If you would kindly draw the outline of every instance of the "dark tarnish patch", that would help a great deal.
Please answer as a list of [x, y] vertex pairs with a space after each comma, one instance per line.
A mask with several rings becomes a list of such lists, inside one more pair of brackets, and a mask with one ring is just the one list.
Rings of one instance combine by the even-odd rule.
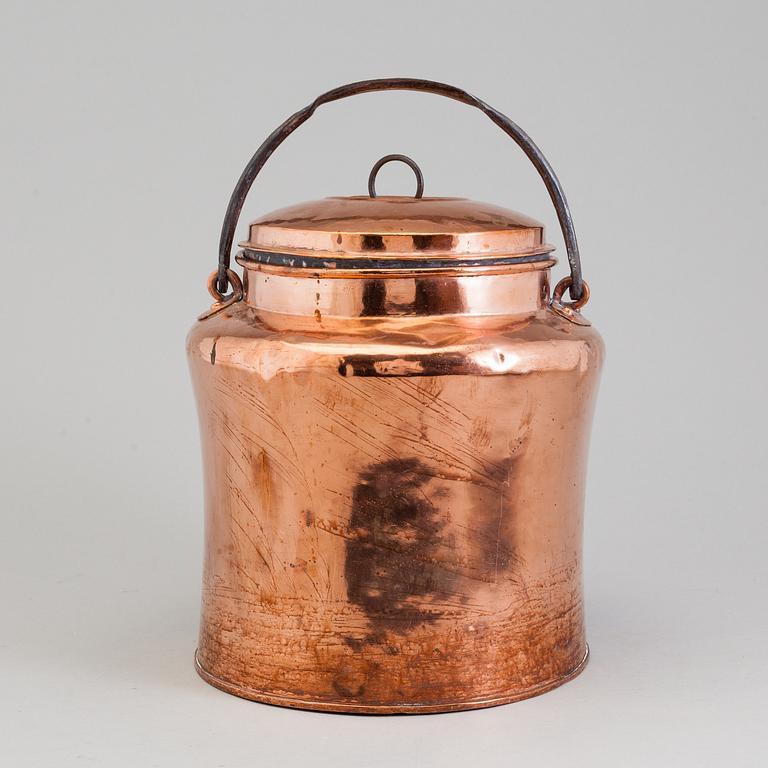
[[454, 235], [445, 234], [417, 235], [413, 234], [412, 239], [415, 248], [422, 251], [450, 252], [454, 249], [457, 239]]
[[351, 636], [342, 636], [342, 639], [345, 644], [355, 652], [359, 652], [363, 649], [365, 645], [364, 641], [358, 638]]
[[473, 534], [478, 550], [474, 559], [473, 577], [493, 584], [509, 576], [519, 559], [515, 549], [515, 511], [524, 500], [520, 499], [524, 468], [523, 463], [530, 436], [531, 410], [526, 406], [516, 439], [509, 443], [510, 454], [499, 462], [485, 463], [484, 472], [487, 479], [483, 484], [475, 484], [471, 498], [472, 520], [475, 527]]
[[467, 361], [465, 356], [457, 354], [437, 354], [429, 355], [417, 354], [415, 355], [389, 356], [382, 355], [376, 356], [351, 355], [341, 358], [338, 368], [339, 374], [346, 377], [354, 376], [361, 377], [429, 377], [445, 375], [475, 374], [482, 371], [471, 361]]
[[374, 681], [381, 678], [382, 668], [380, 663], [372, 660], [366, 660], [361, 663], [353, 663], [343, 662], [336, 671], [332, 681], [332, 685], [337, 694], [346, 699], [359, 701], [367, 698], [369, 685]]
[[212, 365], [215, 365], [216, 355], [216, 345], [218, 341], [218, 336], [213, 341], [210, 354], [210, 361]]
[[439, 554], [449, 543], [443, 534], [446, 523], [444, 513], [430, 501], [440, 493], [428, 493], [425, 486], [435, 478], [425, 465], [415, 458], [386, 461], [371, 465], [361, 473], [353, 494], [350, 534], [346, 546], [345, 575], [349, 599], [363, 610], [371, 623], [374, 638], [378, 639], [385, 630], [403, 633], [416, 624], [433, 622], [439, 618], [442, 612], [431, 604], [452, 593], [457, 574], [441, 565]]
[[361, 245], [363, 251], [368, 251], [372, 250], [376, 251], [385, 249], [385, 245], [383, 241], [383, 237], [379, 235], [366, 234], [368, 235], [363, 235]]
[[384, 315], [386, 312], [386, 289], [383, 280], [366, 280], [363, 289], [362, 302], [363, 306], [361, 316], [367, 317]]
[[473, 558], [472, 578], [489, 583], [496, 583], [503, 578], [515, 562], [514, 537], [510, 527], [514, 520], [516, 475], [516, 467], [519, 457], [511, 455], [497, 464], [485, 466], [486, 480], [482, 483], [474, 484], [470, 500], [472, 511], [473, 536], [475, 540], [476, 552]]
[[433, 279], [416, 280], [416, 287], [415, 310], [418, 315], [430, 315], [434, 313], [457, 313], [461, 311], [463, 303], [461, 289], [454, 281], [437, 281]]

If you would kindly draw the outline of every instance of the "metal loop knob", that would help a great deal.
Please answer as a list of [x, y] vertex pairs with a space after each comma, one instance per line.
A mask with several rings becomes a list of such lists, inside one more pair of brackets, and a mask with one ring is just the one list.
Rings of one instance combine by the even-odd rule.
[[387, 163], [396, 161], [401, 162], [407, 165], [413, 170], [416, 177], [417, 186], [415, 198], [422, 198], [424, 190], [424, 182], [423, 175], [419, 167], [415, 161], [407, 156], [400, 154], [391, 154], [383, 157], [376, 162], [371, 171], [368, 180], [368, 190], [370, 198], [374, 198], [377, 196], [375, 188], [376, 177], [380, 169]]

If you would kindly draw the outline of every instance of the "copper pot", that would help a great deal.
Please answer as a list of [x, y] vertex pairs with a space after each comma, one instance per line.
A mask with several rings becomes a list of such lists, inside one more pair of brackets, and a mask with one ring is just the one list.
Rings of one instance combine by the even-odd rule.
[[[376, 713], [450, 711], [506, 703], [547, 691], [579, 674], [587, 660], [582, 599], [581, 533], [588, 437], [603, 352], [601, 338], [579, 311], [588, 298], [567, 203], [552, 169], [528, 136], [507, 118], [458, 88], [420, 80], [379, 80], [343, 86], [292, 116], [266, 140], [245, 170], [233, 194], [222, 231], [219, 267], [208, 284], [217, 301], [189, 333], [187, 350], [198, 404], [204, 458], [206, 523], [203, 610], [196, 668], [205, 680], [230, 693], [268, 703], [318, 710]], [[354, 94], [388, 88], [436, 92], [479, 108], [519, 144], [541, 175], [556, 207], [572, 271], [549, 295], [553, 248], [545, 243], [542, 224], [503, 208], [462, 199], [421, 196], [422, 176], [417, 170], [417, 197], [376, 197], [374, 169], [367, 196], [337, 197], [290, 207], [254, 221], [236, 259], [244, 269], [242, 282], [230, 267], [229, 254], [242, 203], [256, 175], [274, 149], [321, 104]]]

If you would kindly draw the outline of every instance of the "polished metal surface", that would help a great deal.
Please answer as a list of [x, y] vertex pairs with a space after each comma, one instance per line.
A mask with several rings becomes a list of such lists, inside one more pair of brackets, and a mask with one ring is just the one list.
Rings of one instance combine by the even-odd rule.
[[[258, 701], [300, 708], [366, 713], [439, 712], [496, 705], [543, 693], [581, 672], [588, 656], [583, 615], [581, 543], [587, 446], [603, 353], [602, 340], [580, 311], [589, 298], [567, 204], [552, 169], [529, 138], [511, 121], [459, 89], [427, 81], [401, 79], [356, 83], [325, 94], [273, 132], [249, 163], [232, 196], [222, 231], [219, 268], [208, 281], [215, 303], [188, 334], [187, 348], [199, 413], [205, 473], [206, 525], [202, 620], [196, 666], [203, 679], [226, 691]], [[284, 208], [253, 221], [236, 261], [244, 268], [242, 284], [230, 265], [230, 248], [245, 194], [271, 152], [321, 104], [358, 93], [396, 88], [430, 91], [479, 107], [524, 149], [550, 190], [566, 241], [571, 271], [550, 293], [552, 257], [540, 223], [501, 207], [459, 198], [375, 197], [374, 172], [369, 197], [334, 197]]]
[[544, 242], [542, 224], [522, 214], [494, 205], [461, 198], [439, 197], [418, 198], [399, 196], [351, 196], [329, 198], [297, 204], [265, 215], [250, 224], [248, 239], [239, 244], [247, 251], [255, 251], [346, 259], [358, 257], [395, 261], [402, 259], [423, 260], [445, 258], [458, 259], [472, 257], [480, 259], [549, 254], [554, 248]]
[[281, 269], [259, 265], [240, 259], [246, 267], [245, 298], [261, 318], [270, 316], [270, 324], [280, 324], [279, 317], [287, 314], [289, 324], [304, 323], [299, 318], [311, 318], [310, 330], [329, 327], [329, 323], [340, 323], [347, 330], [356, 319], [379, 318], [384, 325], [398, 322], [398, 318], [427, 318], [455, 317], [457, 322], [489, 322], [493, 317], [505, 318], [524, 315], [540, 305], [549, 292], [549, 262], [492, 269], [452, 270], [439, 275], [415, 271], [393, 274], [391, 270], [362, 273], [356, 270], [328, 270], [318, 280], [313, 270]]
[[581, 538], [587, 443], [603, 349], [595, 329], [572, 323], [550, 310], [549, 267], [535, 264], [496, 274], [338, 276], [335, 272], [271, 270], [245, 260], [245, 298], [192, 328], [187, 347], [198, 404], [205, 465], [206, 551], [198, 672], [213, 685], [247, 698], [294, 707], [352, 712], [438, 712], [495, 705], [538, 694], [568, 680], [583, 668], [586, 656], [581, 579]]

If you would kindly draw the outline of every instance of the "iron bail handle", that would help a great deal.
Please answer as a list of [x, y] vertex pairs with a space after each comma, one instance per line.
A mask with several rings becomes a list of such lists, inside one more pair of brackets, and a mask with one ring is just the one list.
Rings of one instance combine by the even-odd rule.
[[292, 115], [269, 135], [250, 160], [239, 178], [229, 202], [222, 226], [219, 248], [219, 260], [215, 288], [222, 297], [226, 294], [229, 284], [228, 274], [235, 231], [246, 197], [257, 175], [275, 150], [322, 105], [355, 95], [376, 91], [399, 90], [426, 92], [450, 98], [478, 109], [515, 141], [535, 167], [543, 181], [555, 208], [565, 243], [570, 270], [570, 282], [568, 289], [571, 298], [575, 303], [582, 299], [584, 288], [578, 244], [570, 211], [563, 189], [550, 164], [528, 134], [507, 117], [476, 97], [455, 86], [428, 80], [408, 78], [387, 78], [361, 81], [340, 86], [319, 96], [310, 104]]

